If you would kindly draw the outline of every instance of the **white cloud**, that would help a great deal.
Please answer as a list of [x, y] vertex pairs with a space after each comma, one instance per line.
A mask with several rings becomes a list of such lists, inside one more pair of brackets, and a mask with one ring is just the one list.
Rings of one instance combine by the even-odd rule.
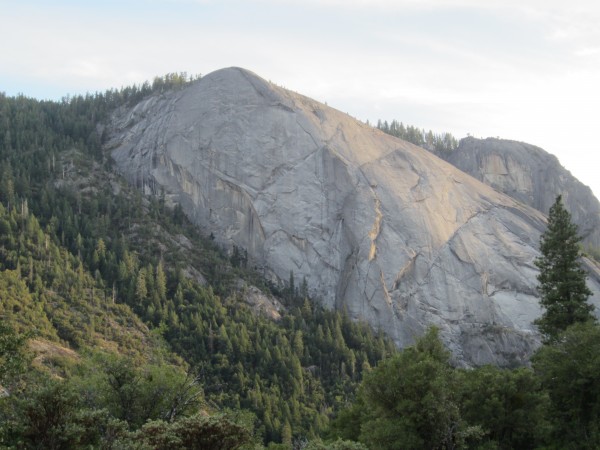
[[600, 47], [598, 47], [592, 48], [588, 47], [586, 48], [582, 48], [576, 51], [575, 53], [577, 56], [584, 57], [600, 54]]

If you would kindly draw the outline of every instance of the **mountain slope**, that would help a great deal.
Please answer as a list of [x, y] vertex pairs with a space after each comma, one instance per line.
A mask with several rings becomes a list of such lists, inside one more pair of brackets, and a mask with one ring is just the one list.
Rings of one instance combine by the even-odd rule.
[[393, 337], [398, 345], [406, 346], [431, 323], [440, 327], [445, 340], [459, 361], [469, 364], [495, 363], [504, 364], [524, 360], [538, 341], [531, 322], [540, 313], [535, 290], [537, 242], [545, 220], [542, 214], [488, 187], [421, 148], [382, 133], [320, 103], [272, 85], [244, 69], [231, 68], [215, 72], [179, 92], [149, 98], [132, 108], [122, 108], [113, 117], [107, 146], [124, 176], [148, 193], [164, 191], [168, 199], [180, 203], [190, 218], [213, 232], [219, 242], [247, 249], [253, 263], [275, 278], [286, 280], [291, 272], [299, 279], [306, 278], [309, 288], [326, 306], [346, 309], [351, 316], [364, 318]]

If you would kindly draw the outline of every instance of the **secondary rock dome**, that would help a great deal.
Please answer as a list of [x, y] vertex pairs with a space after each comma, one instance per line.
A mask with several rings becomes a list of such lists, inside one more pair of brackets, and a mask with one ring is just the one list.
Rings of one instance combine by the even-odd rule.
[[520, 142], [494, 138], [480, 139], [469, 137], [461, 140], [457, 150], [439, 155], [456, 167], [498, 190], [514, 198], [543, 212], [547, 213], [558, 195], [562, 195], [564, 204], [571, 214], [574, 222], [577, 226], [585, 244], [600, 249], [600, 204], [590, 189], [578, 180], [560, 164], [557, 158], [538, 147]]

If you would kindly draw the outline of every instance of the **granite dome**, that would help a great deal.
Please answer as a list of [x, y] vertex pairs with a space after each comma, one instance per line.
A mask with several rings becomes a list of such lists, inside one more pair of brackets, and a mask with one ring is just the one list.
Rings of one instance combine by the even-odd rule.
[[[345, 308], [350, 314], [386, 331], [401, 347], [409, 344], [430, 325], [436, 325], [458, 361], [467, 364], [497, 363], [503, 365], [526, 360], [539, 341], [532, 322], [540, 313], [535, 287], [537, 270], [533, 264], [545, 219], [542, 213], [489, 187], [423, 149], [390, 136], [314, 100], [275, 86], [244, 69], [230, 68], [214, 72], [182, 90], [153, 96], [131, 108], [119, 110], [112, 118], [108, 147], [122, 174], [151, 193], [163, 188], [170, 199], [181, 204], [191, 219], [215, 235], [221, 244], [245, 248], [256, 265], [264, 268], [265, 273], [286, 281], [292, 271], [297, 281], [305, 277], [312, 293], [328, 307]], [[592, 290], [599, 291], [595, 278], [590, 279]]]

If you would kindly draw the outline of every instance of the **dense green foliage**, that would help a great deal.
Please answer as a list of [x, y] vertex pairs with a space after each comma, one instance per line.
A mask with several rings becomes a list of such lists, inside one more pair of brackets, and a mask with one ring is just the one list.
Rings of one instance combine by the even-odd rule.
[[25, 371], [28, 361], [26, 349], [26, 344], [28, 337], [26, 334], [18, 334], [3, 320], [0, 324], [0, 386], [4, 386], [9, 389], [13, 389], [13, 384], [18, 376]]
[[436, 330], [432, 329], [413, 346], [407, 349], [395, 358], [391, 358], [383, 362], [364, 379], [362, 394], [365, 406], [359, 439], [372, 448], [385, 449], [408, 448], [448, 448], [461, 443], [464, 430], [455, 396], [452, 369], [449, 363], [449, 354], [438, 339]]
[[377, 124], [377, 128], [386, 133], [427, 149], [427, 150], [440, 153], [443, 152], [450, 152], [454, 150], [458, 147], [458, 141], [453, 135], [447, 132], [439, 134], [434, 133], [430, 130], [426, 131], [410, 125], [406, 125], [393, 119], [391, 123], [379, 120]]
[[540, 247], [541, 257], [535, 260], [535, 264], [540, 270], [538, 277], [538, 290], [541, 296], [540, 303], [546, 310], [536, 323], [546, 340], [554, 340], [572, 324], [595, 320], [592, 314], [593, 306], [587, 303], [588, 297], [592, 294], [586, 284], [586, 273], [580, 266], [581, 249], [579, 245], [580, 239], [577, 233], [577, 226], [572, 222], [570, 213], [565, 209], [560, 195], [549, 211], [548, 225], [540, 240]]
[[535, 448], [545, 441], [549, 428], [547, 413], [549, 402], [547, 393], [542, 389], [541, 381], [532, 370], [525, 368], [510, 370], [489, 366], [485, 366], [474, 370], [457, 371], [458, 381], [457, 385], [461, 415], [465, 422], [479, 428], [483, 433], [477, 441], [478, 446], [486, 448]]
[[65, 381], [49, 378], [43, 374], [31, 373], [26, 377], [26, 384], [20, 389], [11, 391], [11, 396], [0, 400], [0, 446], [11, 448], [61, 449], [84, 448], [144, 449], [171, 448], [233, 449], [257, 443], [252, 421], [238, 413], [208, 411], [202, 399], [202, 391], [195, 379], [190, 379], [179, 368], [160, 362], [139, 365], [129, 358], [108, 354], [98, 353], [86, 356], [82, 362], [71, 365], [69, 375]]
[[576, 448], [595, 449], [600, 448], [600, 327], [596, 324], [588, 322], [573, 325], [560, 335], [554, 344], [543, 346], [533, 359], [533, 366], [551, 400], [549, 415], [552, 425], [551, 440], [557, 448]]
[[370, 448], [385, 449], [439, 449], [462, 448], [485, 449], [523, 449], [544, 448], [597, 449], [600, 445], [600, 343], [600, 327], [592, 322], [571, 326], [555, 343], [542, 346], [533, 359], [533, 368], [503, 369], [488, 366], [474, 369], [460, 369], [449, 366], [446, 352], [433, 329], [411, 347], [379, 364], [363, 381], [356, 400], [349, 408], [339, 414], [332, 427], [332, 436], [361, 442]]

